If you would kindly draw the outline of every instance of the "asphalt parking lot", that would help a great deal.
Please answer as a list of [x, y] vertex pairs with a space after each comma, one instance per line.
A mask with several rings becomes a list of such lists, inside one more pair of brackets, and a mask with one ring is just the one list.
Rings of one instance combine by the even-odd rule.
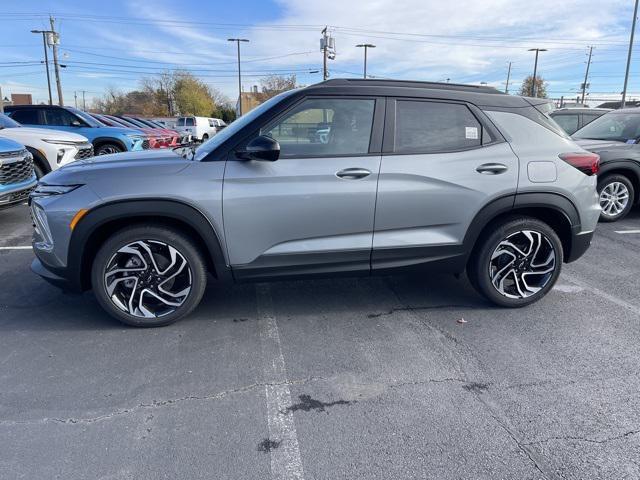
[[31, 229], [26, 206], [0, 212], [0, 479], [198, 479], [355, 479], [429, 478], [438, 479], [640, 479], [640, 295], [640, 233], [616, 233], [640, 229], [640, 211], [617, 224], [601, 224], [588, 254], [576, 263], [566, 266], [554, 291], [538, 303], [521, 311], [492, 308], [473, 291], [464, 278], [407, 276], [288, 282], [220, 287], [211, 280], [204, 302], [192, 317], [163, 329], [124, 328], [100, 310], [91, 294], [65, 295], [30, 272], [31, 250], [7, 248], [28, 246]]

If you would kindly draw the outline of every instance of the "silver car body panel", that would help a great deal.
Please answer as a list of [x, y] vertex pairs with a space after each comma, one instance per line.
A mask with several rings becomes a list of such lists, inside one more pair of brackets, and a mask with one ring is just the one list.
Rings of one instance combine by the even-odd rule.
[[[549, 192], [558, 194], [568, 198], [576, 208], [580, 216], [581, 226], [581, 232], [588, 233], [595, 230], [600, 214], [600, 207], [596, 190], [597, 176], [587, 176], [562, 160], [559, 155], [563, 153], [582, 152], [587, 152], [572, 140], [558, 135], [541, 125], [523, 116], [513, 113], [494, 111], [485, 111], [501, 131], [520, 160], [524, 174], [519, 176], [518, 185], [518, 193], [539, 192]], [[540, 167], [539, 162], [551, 162], [556, 166], [556, 178], [547, 181], [533, 180], [525, 173], [530, 172], [529, 165], [533, 164], [532, 170], [543, 168], [548, 169], [548, 166]]]

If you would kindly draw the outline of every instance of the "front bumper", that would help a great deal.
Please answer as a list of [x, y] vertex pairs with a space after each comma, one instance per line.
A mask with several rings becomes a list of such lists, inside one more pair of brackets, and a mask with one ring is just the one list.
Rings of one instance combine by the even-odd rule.
[[37, 186], [37, 180], [34, 174], [34, 176], [27, 180], [13, 185], [0, 185], [0, 209], [7, 208], [27, 201], [31, 192]]
[[49, 267], [45, 266], [37, 256], [31, 263], [31, 270], [45, 280], [53, 285], [66, 291], [80, 292], [80, 289], [74, 287], [73, 283], [69, 281], [66, 277], [64, 277], [60, 271], [55, 271]]

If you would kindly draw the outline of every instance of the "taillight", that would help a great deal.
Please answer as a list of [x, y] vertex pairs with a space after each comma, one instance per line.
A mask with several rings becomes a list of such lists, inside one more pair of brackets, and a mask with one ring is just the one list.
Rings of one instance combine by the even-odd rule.
[[588, 152], [573, 152], [569, 153], [564, 153], [559, 155], [559, 158], [568, 163], [588, 176], [595, 175], [599, 172], [600, 166], [600, 156], [596, 154]]

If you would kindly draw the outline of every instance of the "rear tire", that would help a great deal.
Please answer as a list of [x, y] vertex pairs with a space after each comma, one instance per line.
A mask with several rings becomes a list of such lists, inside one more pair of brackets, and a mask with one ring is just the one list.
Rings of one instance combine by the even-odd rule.
[[111, 315], [125, 324], [140, 327], [156, 327], [168, 325], [177, 321], [192, 312], [198, 305], [204, 293], [207, 281], [205, 262], [201, 253], [189, 237], [168, 227], [151, 225], [129, 227], [119, 231], [106, 240], [98, 251], [92, 266], [91, 276], [94, 293], [101, 306]]
[[510, 308], [523, 307], [537, 301], [546, 295], [556, 282], [560, 273], [563, 259], [563, 249], [562, 244], [555, 231], [546, 223], [530, 217], [512, 217], [497, 225], [480, 238], [469, 262], [467, 272], [471, 283], [478, 292], [497, 305]]
[[209, 139], [209, 135], [205, 133], [204, 135], [203, 133], [202, 139], [203, 144], [205, 142]]
[[598, 181], [597, 189], [599, 196], [600, 205], [602, 209], [600, 216], [600, 221], [605, 222], [614, 222], [626, 217], [633, 207], [635, 200], [635, 190], [632, 182], [625, 175], [619, 174], [604, 175], [604, 177]]

